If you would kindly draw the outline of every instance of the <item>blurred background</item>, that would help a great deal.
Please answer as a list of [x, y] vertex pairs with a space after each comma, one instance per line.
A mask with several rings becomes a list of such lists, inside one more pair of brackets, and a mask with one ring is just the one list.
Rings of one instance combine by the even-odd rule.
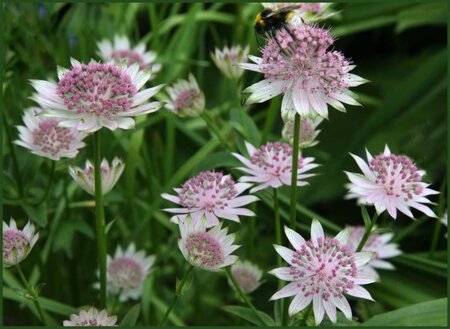
[[[259, 4], [214, 3], [99, 4], [3, 4], [5, 76], [3, 87], [4, 110], [3, 115], [3, 219], [15, 218], [22, 227], [30, 217], [40, 230], [40, 239], [22, 267], [32, 283], [45, 283], [40, 294], [47, 298], [42, 304], [58, 324], [79, 306], [96, 304], [97, 291], [91, 287], [97, 281], [94, 232], [95, 224], [93, 200], [75, 184], [67, 173], [68, 164], [82, 166], [87, 158], [92, 158], [92, 137], [86, 139], [88, 146], [74, 159], [58, 162], [55, 182], [48, 202], [35, 209], [16, 199], [18, 174], [31, 194], [44, 193], [51, 163], [9, 143], [16, 138], [23, 111], [32, 105], [30, 79], [56, 79], [56, 66], [69, 67], [70, 56], [84, 62], [98, 57], [96, 43], [105, 37], [111, 39], [117, 34], [128, 35], [133, 44], [142, 41], [156, 53], [163, 68], [152, 84], [171, 83], [193, 72], [206, 97], [206, 108], [215, 117], [221, 116], [228, 127], [238, 121], [237, 107], [231, 96], [238, 88], [221, 75], [210, 59], [211, 52], [226, 45], [251, 45], [250, 54], [259, 55], [253, 25], [254, 17], [263, 7]], [[361, 108], [348, 106], [346, 114], [331, 109], [329, 121], [322, 122], [318, 145], [304, 152], [322, 165], [308, 187], [299, 190], [298, 216], [299, 232], [308, 235], [311, 217], [319, 217], [329, 235], [348, 224], [362, 224], [360, 210], [353, 201], [344, 200], [346, 178], [343, 170], [358, 171], [348, 152], [364, 156], [364, 148], [377, 155], [387, 143], [393, 152], [407, 155], [428, 173], [424, 179], [443, 194], [432, 198], [434, 211], [441, 217], [446, 210], [447, 150], [446, 100], [447, 72], [447, 3], [390, 1], [376, 4], [337, 3], [333, 5], [339, 14], [317, 25], [329, 28], [338, 39], [334, 45], [357, 65], [353, 72], [371, 81], [353, 90], [360, 95]], [[138, 121], [136, 129], [131, 131], [102, 131], [103, 155], [110, 160], [116, 155], [126, 160], [126, 171], [113, 191], [106, 196], [106, 221], [115, 221], [108, 235], [108, 253], [112, 254], [117, 245], [127, 246], [132, 241], [148, 253], [157, 255], [157, 262], [145, 283], [139, 325], [156, 325], [174, 294], [176, 277], [181, 277], [186, 263], [177, 247], [178, 229], [160, 209], [169, 205], [159, 197], [203, 170], [214, 169], [228, 171], [238, 164], [211, 136], [201, 118], [181, 119], [163, 109]], [[394, 259], [395, 271], [381, 271], [381, 281], [368, 287], [377, 303], [351, 300], [357, 319], [364, 321], [379, 313], [447, 296], [447, 228], [434, 219], [423, 217], [416, 211], [415, 222], [401, 214], [396, 221], [383, 216], [379, 225], [391, 229], [404, 254]], [[173, 325], [247, 325], [244, 321], [224, 311], [222, 307], [239, 303], [224, 275], [196, 270], [193, 286], [179, 301], [170, 320]], [[237, 233], [238, 255], [254, 262], [266, 271], [275, 267], [273, 219], [270, 197], [263, 197], [256, 207], [257, 219], [243, 219], [241, 224], [230, 224], [230, 230]], [[248, 108], [244, 118], [253, 142], [258, 144], [262, 135], [268, 134], [270, 140], [280, 140], [282, 123], [279, 113], [281, 97]], [[4, 323], [8, 325], [31, 325], [39, 323], [14, 289], [18, 284], [15, 271], [3, 270]], [[265, 282], [252, 296], [253, 304], [272, 315], [273, 303], [267, 300], [277, 289], [277, 279], [265, 274]], [[261, 74], [245, 72], [241, 86], [247, 86], [261, 79]], [[289, 193], [288, 188], [281, 193], [283, 219], [287, 221]], [[236, 149], [242, 149], [242, 136], [234, 129], [229, 137]], [[116, 310], [120, 318], [136, 302], [129, 302]], [[256, 233], [249, 237], [250, 221], [256, 222]], [[12, 161], [11, 152], [19, 159], [17, 168]]]

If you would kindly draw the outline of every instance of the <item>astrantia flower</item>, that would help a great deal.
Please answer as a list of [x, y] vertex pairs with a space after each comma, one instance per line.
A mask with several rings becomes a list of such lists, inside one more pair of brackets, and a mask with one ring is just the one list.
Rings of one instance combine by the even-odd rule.
[[409, 207], [414, 208], [422, 212], [431, 217], [437, 217], [433, 211], [423, 203], [432, 203], [425, 197], [427, 196], [440, 193], [428, 188], [429, 185], [421, 181], [426, 172], [418, 169], [411, 159], [405, 156], [392, 154], [386, 144], [385, 151], [374, 158], [366, 149], [368, 164], [361, 158], [352, 154], [363, 174], [346, 172], [351, 183], [347, 185], [349, 191], [348, 198], [357, 198], [360, 204], [367, 204], [374, 205], [378, 214], [381, 214], [386, 209], [390, 216], [395, 219], [397, 215], [397, 210], [412, 218], [414, 217]]
[[113, 43], [109, 40], [105, 39], [98, 43], [98, 52], [104, 62], [108, 62], [112, 61], [116, 64], [121, 64], [123, 63], [129, 66], [135, 63], [139, 65], [140, 69], [149, 69], [152, 73], [152, 78], [154, 78], [154, 74], [160, 71], [161, 65], [155, 63], [156, 57], [156, 53], [152, 51], [146, 51], [146, 47], [144, 43], [140, 43], [133, 48], [131, 47], [129, 39], [125, 36], [115, 35]]
[[303, 22], [313, 22], [326, 19], [338, 13], [329, 9], [332, 3], [262, 3], [263, 7], [273, 10], [278, 10], [287, 7], [297, 6], [293, 10], [294, 14], [294, 18], [289, 22], [292, 27], [292, 20], [297, 26]]
[[313, 220], [311, 227], [311, 239], [307, 241], [300, 235], [289, 228], [285, 227], [286, 236], [294, 248], [294, 251], [282, 246], [275, 245], [275, 249], [290, 266], [274, 269], [270, 273], [282, 280], [291, 282], [273, 295], [271, 300], [294, 296], [289, 308], [290, 317], [305, 309], [312, 301], [316, 325], [320, 324], [325, 312], [333, 323], [337, 321], [336, 308], [342, 311], [349, 320], [352, 316], [352, 310], [344, 294], [364, 299], [373, 300], [369, 293], [362, 285], [374, 282], [376, 277], [362, 271], [364, 267], [371, 259], [373, 255], [369, 252], [363, 252], [355, 253], [345, 245], [348, 238], [348, 229], [343, 230], [333, 238], [325, 236], [321, 225], [317, 220]]
[[235, 234], [227, 235], [227, 228], [222, 229], [220, 224], [208, 230], [204, 219], [195, 221], [189, 216], [185, 221], [179, 223], [181, 237], [178, 241], [179, 248], [185, 258], [192, 266], [201, 268], [210, 271], [217, 271], [222, 268], [233, 264], [237, 261], [238, 257], [230, 254], [240, 246], [234, 245]]
[[[291, 186], [292, 166], [292, 148], [289, 144], [280, 142], [270, 142], [261, 146], [257, 149], [246, 141], [246, 146], [251, 159], [248, 159], [237, 153], [232, 153], [236, 158], [242, 162], [245, 166], [238, 169], [250, 175], [239, 178], [241, 182], [248, 182], [258, 184], [249, 191], [252, 193], [270, 187], [277, 188], [283, 185]], [[314, 176], [314, 174], [305, 174], [312, 169], [319, 166], [313, 162], [314, 158], [310, 157], [304, 158], [299, 155], [297, 181], [297, 186], [304, 186], [309, 184], [303, 180], [309, 177]]]
[[28, 255], [31, 250], [38, 239], [39, 233], [35, 234], [35, 230], [34, 225], [29, 222], [26, 225], [22, 230], [18, 230], [15, 220], [11, 218], [9, 226], [3, 220], [3, 264], [5, 268], [13, 266], [23, 261]]
[[[374, 257], [366, 266], [365, 270], [369, 271], [372, 274], [378, 276], [377, 272], [373, 269], [386, 269], [390, 270], [395, 269], [393, 265], [385, 260], [399, 255], [402, 253], [398, 248], [398, 244], [394, 243], [388, 243], [393, 239], [393, 234], [391, 233], [380, 234], [372, 232], [365, 244], [362, 251], [374, 252]], [[356, 251], [359, 244], [363, 238], [365, 231], [364, 226], [348, 226], [349, 232], [349, 237], [346, 244], [351, 250]]]
[[233, 277], [236, 281], [242, 291], [246, 293], [250, 293], [256, 290], [261, 284], [261, 280], [263, 273], [261, 269], [257, 266], [248, 261], [239, 261], [239, 259], [236, 263], [231, 266], [231, 273]]
[[173, 112], [181, 117], [194, 117], [200, 115], [204, 111], [205, 103], [205, 98], [203, 93], [200, 89], [193, 75], [189, 74], [189, 80], [180, 79], [170, 87], [165, 88], [168, 94], [169, 94], [170, 100], [166, 101], [165, 108]]
[[20, 140], [15, 140], [14, 143], [28, 149], [34, 154], [57, 161], [63, 158], [74, 158], [78, 153], [79, 149], [86, 145], [82, 140], [87, 136], [83, 133], [79, 132], [74, 128], [60, 127], [57, 119], [42, 117], [42, 109], [33, 107], [26, 110], [22, 116], [25, 126], [18, 126]]
[[113, 258], [108, 255], [107, 262], [107, 286], [109, 291], [114, 294], [119, 294], [119, 301], [125, 301], [129, 299], [138, 299], [141, 295], [143, 283], [151, 267], [155, 261], [156, 256], [151, 256], [147, 257], [144, 251], [136, 251], [135, 245], [131, 243], [124, 253], [120, 246], [116, 250], [115, 254]]
[[[318, 142], [316, 139], [319, 134], [321, 130], [316, 129], [319, 124], [323, 121], [323, 118], [319, 117], [313, 119], [301, 118], [300, 123], [299, 148], [305, 148], [314, 146], [318, 144]], [[282, 130], [282, 134], [283, 138], [287, 140], [291, 145], [293, 144], [294, 130], [294, 120], [286, 120]]]
[[70, 314], [69, 320], [65, 320], [63, 323], [64, 326], [117, 326], [116, 324], [117, 320], [117, 316], [110, 316], [105, 309], [100, 311], [93, 307], [89, 308], [91, 309], [85, 310], [81, 310], [79, 314]]
[[149, 79], [151, 75], [150, 71], [143, 70], [139, 71], [139, 64], [134, 64], [128, 67], [124, 67], [113, 64], [105, 64], [92, 61], [85, 65], [73, 59], [71, 59], [72, 66], [70, 70], [58, 68], [59, 83], [55, 83], [41, 80], [30, 80], [37, 93], [31, 97], [45, 109], [44, 115], [61, 119], [60, 126], [69, 127], [76, 127], [79, 131], [94, 132], [104, 127], [113, 130], [118, 128], [127, 129], [133, 128], [135, 123], [132, 117], [157, 111], [160, 106], [160, 102], [146, 102], [161, 89], [162, 85], [139, 91]]
[[275, 37], [269, 38], [263, 50], [262, 58], [248, 56], [256, 64], [244, 63], [239, 65], [246, 69], [263, 73], [265, 79], [245, 89], [244, 92], [251, 93], [246, 103], [262, 103], [278, 95], [284, 94], [281, 109], [282, 116], [286, 119], [292, 119], [297, 112], [302, 117], [328, 117], [328, 104], [340, 111], [345, 111], [344, 103], [355, 105], [360, 105], [355, 99], [356, 95], [347, 89], [367, 82], [360, 77], [349, 73], [354, 67], [340, 52], [328, 50], [335, 41], [327, 30], [303, 24], [297, 27], [291, 28], [289, 32], [283, 29], [276, 33]]
[[[116, 157], [112, 160], [111, 167], [105, 158], [101, 163], [102, 191], [103, 195], [104, 194], [108, 193], [115, 185], [122, 174], [125, 166], [122, 160]], [[87, 159], [86, 164], [84, 169], [77, 167], [69, 167], [69, 173], [81, 188], [91, 195], [95, 195], [95, 184], [94, 167], [91, 162]]]
[[248, 195], [244, 196], [238, 196], [252, 185], [244, 183], [235, 183], [233, 179], [230, 175], [225, 175], [220, 172], [209, 171], [201, 173], [185, 182], [181, 188], [176, 188], [177, 196], [166, 194], [162, 194], [163, 198], [180, 205], [183, 208], [174, 208], [164, 209], [165, 211], [177, 214], [170, 219], [176, 223], [184, 222], [189, 213], [195, 223], [203, 217], [206, 217], [206, 227], [211, 227], [219, 224], [219, 218], [231, 220], [239, 222], [239, 216], [256, 216], [253, 212], [245, 208], [240, 208], [259, 199], [257, 197]]
[[221, 50], [216, 47], [215, 52], [210, 55], [216, 65], [223, 74], [227, 77], [231, 79], [239, 79], [243, 73], [243, 69], [236, 64], [246, 62], [249, 51], [249, 47], [247, 46], [244, 48], [238, 45], [229, 48], [225, 47]]

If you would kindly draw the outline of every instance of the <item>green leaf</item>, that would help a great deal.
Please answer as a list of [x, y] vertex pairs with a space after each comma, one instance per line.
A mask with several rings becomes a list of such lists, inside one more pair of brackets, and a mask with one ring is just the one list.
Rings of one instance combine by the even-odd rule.
[[250, 308], [243, 307], [239, 306], [224, 306], [223, 309], [227, 312], [231, 314], [235, 315], [244, 319], [251, 323], [255, 324], [259, 326], [275, 326], [275, 321], [267, 314], [261, 311], [257, 311], [258, 313], [264, 321], [264, 323], [263, 324]]
[[434, 300], [425, 302], [406, 307], [393, 311], [378, 315], [376, 315], [364, 323], [365, 326], [392, 326], [396, 325], [409, 326], [447, 326], [447, 298]]
[[189, 291], [192, 286], [194, 279], [193, 271], [190, 271], [187, 278], [186, 277], [186, 281], [182, 287], [181, 286], [181, 280], [177, 278], [176, 283], [176, 295], [178, 296], [182, 296], [188, 291]]
[[108, 233], [112, 227], [115, 222], [117, 218], [116, 218], [112, 220], [106, 225], [105, 230], [105, 234], [109, 234]]
[[129, 310], [123, 318], [121, 322], [120, 321], [120, 326], [135, 326], [139, 316], [140, 312], [140, 304], [136, 304]]
[[371, 223], [371, 219], [368, 213], [366, 208], [363, 206], [361, 206], [361, 211], [364, 223], [364, 224], [366, 231], [370, 227]]
[[26, 213], [31, 220], [37, 224], [42, 227], [46, 226], [48, 221], [47, 218], [47, 207], [46, 202], [44, 202], [38, 206], [33, 206], [25, 204], [21, 205]]

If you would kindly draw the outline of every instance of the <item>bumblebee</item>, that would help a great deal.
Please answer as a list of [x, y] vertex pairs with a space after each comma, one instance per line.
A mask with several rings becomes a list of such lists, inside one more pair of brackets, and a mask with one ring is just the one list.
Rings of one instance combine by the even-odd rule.
[[289, 24], [294, 16], [295, 15], [294, 10], [300, 7], [302, 5], [291, 5], [293, 6], [288, 6], [275, 10], [267, 8], [261, 12], [257, 14], [254, 25], [254, 29], [256, 33], [262, 35], [266, 34], [272, 37], [278, 30], [284, 29], [290, 34]]

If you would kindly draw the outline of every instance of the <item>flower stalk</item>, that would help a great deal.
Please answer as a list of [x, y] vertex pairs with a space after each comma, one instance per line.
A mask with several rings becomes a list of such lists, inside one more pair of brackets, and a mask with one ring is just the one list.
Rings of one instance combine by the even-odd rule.
[[105, 220], [103, 201], [103, 199], [101, 169], [101, 159], [100, 136], [100, 132], [98, 131], [94, 133], [94, 169], [95, 191], [95, 202], [96, 224], [97, 246], [98, 262], [100, 281], [100, 304], [101, 308], [106, 308], [106, 243]]
[[178, 299], [179, 295], [180, 295], [185, 284], [189, 276], [193, 269], [193, 265], [190, 265], [188, 269], [185, 273], [182, 279], [179, 284], [178, 286], [177, 284], [175, 296], [172, 302], [166, 311], [159, 325], [160, 326], [164, 326], [167, 322], [168, 318]]
[[265, 322], [255, 307], [251, 302], [247, 295], [242, 291], [235, 279], [231, 273], [230, 269], [227, 267], [225, 270], [228, 277], [236, 291], [240, 297], [245, 303], [253, 312], [257, 318], [261, 321], [261, 324], [265, 324]]
[[[274, 206], [275, 228], [275, 240], [277, 245], [282, 245], [281, 228], [281, 224], [279, 210], [279, 203], [278, 192], [276, 188], [274, 188], [273, 191]], [[284, 300], [283, 299], [275, 301], [275, 309], [281, 317], [281, 324], [282, 326], [286, 325], [285, 321], [286, 319], [284, 309], [285, 309], [284, 304]], [[282, 261], [281, 257], [277, 253], [277, 266], [282, 268]], [[283, 281], [280, 280], [278, 283], [278, 290], [280, 290], [284, 285]]]
[[294, 129], [293, 146], [292, 165], [291, 192], [290, 215], [290, 220], [289, 225], [291, 229], [295, 229], [296, 219], [296, 213], [297, 191], [297, 180], [298, 164], [299, 146], [300, 124], [300, 115], [295, 113]]
[[29, 284], [25, 276], [22, 271], [20, 266], [17, 262], [16, 267], [20, 278], [22, 282], [32, 299], [38, 313], [41, 321], [45, 326], [49, 325], [47, 323], [42, 309], [38, 298], [38, 294], [36, 292]]
[[363, 237], [356, 250], [356, 252], [360, 252], [364, 247], [365, 244], [370, 236], [371, 233], [373, 228], [375, 225], [379, 216], [377, 212], [376, 211], [370, 223], [366, 229]]

